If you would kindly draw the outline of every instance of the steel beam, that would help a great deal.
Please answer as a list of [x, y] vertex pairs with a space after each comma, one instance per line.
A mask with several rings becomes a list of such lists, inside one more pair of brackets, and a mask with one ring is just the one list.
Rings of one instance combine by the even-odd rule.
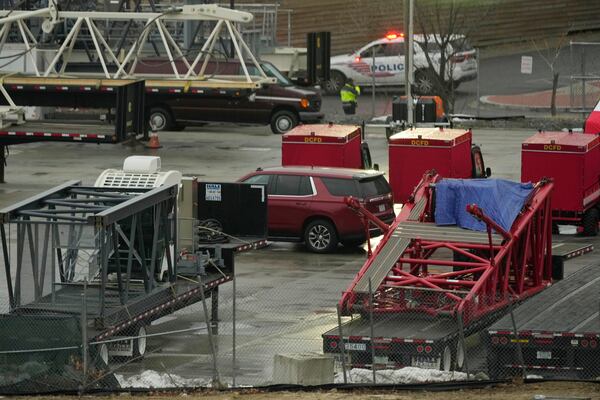
[[88, 217], [88, 221], [98, 226], [104, 226], [104, 227], [144, 210], [147, 208], [167, 200], [174, 200], [177, 194], [177, 184], [156, 188], [112, 207], [95, 215]]
[[82, 181], [72, 180], [29, 198], [10, 206], [4, 208], [0, 210], [0, 223], [10, 222], [18, 216], [18, 211], [38, 208], [44, 205], [44, 199], [62, 196], [68, 194], [68, 190], [74, 186], [80, 185]]

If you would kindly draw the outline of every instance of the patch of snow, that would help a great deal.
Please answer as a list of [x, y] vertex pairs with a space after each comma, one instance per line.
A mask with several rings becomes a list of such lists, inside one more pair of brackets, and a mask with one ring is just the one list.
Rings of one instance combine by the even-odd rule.
[[370, 123], [374, 123], [387, 124], [391, 118], [391, 115], [382, 115], [384, 116], [373, 117], [370, 121]]
[[577, 234], [577, 227], [572, 225], [559, 225], [559, 233], [565, 235], [573, 235]]
[[120, 374], [114, 374], [121, 387], [126, 388], [164, 388], [187, 387], [210, 387], [211, 384], [209, 380], [197, 378], [184, 378], [178, 375], [172, 374], [162, 373], [152, 370], [146, 370], [140, 374], [132, 376], [126, 377]]
[[[463, 380], [467, 380], [467, 374], [462, 372], [448, 372], [430, 369], [425, 369], [413, 367], [407, 367], [400, 369], [380, 370], [376, 371], [376, 384], [408, 384], [421, 383], [442, 382]], [[349, 383], [373, 383], [373, 375], [372, 370], [368, 369], [355, 368], [347, 371]], [[337, 373], [334, 379], [334, 383], [343, 383], [343, 373]]]
[[545, 379], [542, 376], [538, 375], [531, 374], [526, 376], [527, 379]]

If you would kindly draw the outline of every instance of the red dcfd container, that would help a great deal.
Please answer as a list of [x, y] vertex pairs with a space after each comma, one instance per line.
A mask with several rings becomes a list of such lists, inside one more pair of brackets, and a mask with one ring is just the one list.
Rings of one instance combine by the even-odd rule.
[[473, 173], [472, 169], [471, 152], [472, 134], [470, 130], [446, 129], [435, 127], [429, 128], [415, 128], [406, 130], [393, 135], [389, 139], [389, 180], [394, 194], [394, 203], [405, 203], [426, 171], [434, 169], [443, 177], [450, 178], [470, 178]]
[[593, 206], [598, 202], [600, 195], [600, 139], [595, 135], [582, 134], [565, 132], [540, 132], [525, 140], [522, 144], [521, 163], [521, 182], [536, 182], [545, 177], [554, 179], [554, 188], [552, 196], [552, 202], [553, 220], [558, 221], [578, 221], [581, 217], [581, 213]]
[[361, 153], [361, 127], [352, 125], [320, 124], [316, 125], [299, 125], [282, 136], [282, 166], [317, 166], [351, 168], [363, 169]]

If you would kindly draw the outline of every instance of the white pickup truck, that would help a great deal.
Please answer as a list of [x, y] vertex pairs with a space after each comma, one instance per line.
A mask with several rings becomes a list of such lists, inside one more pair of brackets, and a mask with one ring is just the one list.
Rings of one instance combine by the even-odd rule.
[[[331, 78], [327, 88], [329, 93], [337, 93], [347, 79], [351, 78], [358, 85], [372, 85], [372, 78], [374, 74], [376, 86], [403, 86], [405, 82], [405, 37], [401, 34], [388, 34], [384, 38], [372, 41], [355, 52], [350, 54], [334, 56], [330, 60]], [[453, 82], [454, 87], [465, 81], [474, 80], [477, 75], [477, 65], [476, 52], [467, 42], [463, 35], [452, 35], [446, 50], [448, 62], [447, 71], [447, 80]], [[440, 38], [433, 35], [414, 35], [414, 87], [420, 94], [432, 94], [434, 86], [432, 79], [425, 71], [428, 65], [425, 51], [429, 53], [435, 68], [439, 71], [440, 48], [438, 44]]]

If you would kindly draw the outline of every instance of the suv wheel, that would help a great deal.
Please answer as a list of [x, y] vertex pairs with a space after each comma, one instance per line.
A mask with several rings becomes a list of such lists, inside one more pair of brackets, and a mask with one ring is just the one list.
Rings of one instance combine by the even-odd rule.
[[272, 115], [271, 122], [271, 129], [274, 134], [281, 134], [285, 133], [293, 128], [298, 125], [298, 118], [294, 112], [286, 110], [281, 110]]
[[312, 252], [319, 253], [325, 253], [332, 252], [337, 247], [338, 241], [337, 234], [334, 226], [329, 221], [321, 219], [318, 219], [310, 222], [306, 227], [304, 234], [304, 239], [306, 247]]
[[151, 129], [153, 128], [157, 131], [165, 131], [174, 129], [173, 119], [169, 111], [164, 108], [160, 107], [154, 107], [149, 110], [148, 116], [148, 122]]

